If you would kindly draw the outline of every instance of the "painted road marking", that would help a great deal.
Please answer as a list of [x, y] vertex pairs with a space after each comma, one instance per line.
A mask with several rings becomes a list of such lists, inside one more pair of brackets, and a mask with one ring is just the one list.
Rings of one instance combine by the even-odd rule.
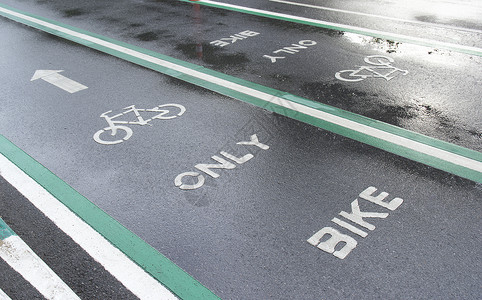
[[0, 300], [11, 300], [11, 299], [1, 288], [0, 291]]
[[[193, 190], [199, 188], [203, 186], [205, 182], [204, 176], [197, 172], [185, 172], [178, 175], [174, 180], [175, 186], [183, 190]], [[219, 163], [217, 164], [196, 164], [195, 168], [204, 173], [214, 178], [218, 178], [220, 175], [210, 169], [232, 169], [236, 168], [236, 165], [216, 155], [210, 157]], [[269, 146], [264, 144], [260, 142], [256, 134], [250, 135], [250, 141], [243, 141], [236, 143], [237, 145], [254, 146], [264, 150], [268, 150]], [[254, 158], [254, 155], [250, 153], [247, 154], [242, 157], [237, 157], [231, 154], [221, 150], [220, 154], [229, 159], [235, 162], [240, 165], [243, 164], [253, 158]], [[183, 178], [188, 177], [195, 177], [197, 181], [195, 184], [187, 184], [183, 183]]]
[[282, 0], [270, 0], [268, 1], [281, 3], [291, 5], [306, 7], [318, 9], [349, 14], [356, 15], [371, 17], [400, 22], [416, 24], [421, 25], [427, 25], [435, 27], [439, 27], [452, 30], [463, 31], [478, 33], [482, 34], [482, 30], [473, 29], [461, 27], [447, 25], [435, 23], [426, 22], [414, 20], [410, 20], [391, 17], [366, 13], [351, 11], [339, 9], [326, 7], [308, 4], [288, 1]]
[[[199, 0], [194, 3], [218, 8], [235, 11], [243, 13], [287, 21], [325, 28], [341, 31], [349, 32], [389, 40], [403, 42], [429, 47], [446, 49], [458, 52], [480, 56], [482, 56], [482, 49], [480, 48], [456, 44], [416, 37], [394, 33], [376, 30], [360, 27], [342, 24], [324, 21], [280, 13], [240, 6], [208, 0]], [[190, 0], [180, 0], [179, 1], [191, 3], [193, 2]]]
[[0, 172], [4, 178], [38, 208], [98, 262], [104, 261], [104, 268], [119, 280], [121, 278], [124, 285], [135, 294], [134, 289], [141, 295], [149, 299], [153, 297], [167, 299], [176, 298], [158, 282], [163, 284], [177, 296], [182, 299], [219, 299], [218, 297], [156, 250], [96, 206], [0, 134]]
[[[307, 47], [313, 46], [317, 44], [315, 41], [309, 40], [302, 40], [297, 43], [294, 43], [289, 46], [273, 51], [273, 54], [278, 55], [280, 55], [277, 53], [287, 53], [292, 55], [299, 52], [301, 48], [302, 49], [307, 49]], [[263, 55], [264, 58], [268, 58], [273, 63], [277, 62], [278, 59], [283, 59], [287, 57], [283, 56], [279, 56]]]
[[[58, 276], [42, 259], [38, 257], [32, 249], [0, 218], [0, 257], [7, 263], [17, 272], [29, 282], [47, 299], [80, 299]], [[0, 161], [1, 164], [1, 156]]]
[[[350, 82], [356, 82], [361, 81], [367, 78], [382, 78], [388, 81], [394, 78], [400, 74], [405, 75], [409, 73], [407, 70], [403, 70], [398, 68], [391, 65], [394, 61], [393, 58], [381, 55], [372, 55], [364, 58], [364, 61], [371, 66], [361, 66], [355, 70], [344, 70], [340, 71], [335, 74], [335, 78], [339, 80]], [[341, 75], [345, 73], [349, 73], [346, 75]]]
[[38, 79], [41, 79], [66, 91], [70, 93], [74, 93], [88, 88], [88, 87], [66, 77], [60, 74], [58, 74], [64, 70], [37, 70], [31, 79], [32, 82]]
[[0, 13], [6, 17], [53, 34], [149, 68], [168, 75], [206, 88], [286, 116], [333, 132], [399, 155], [437, 168], [477, 182], [482, 182], [482, 153], [444, 142], [394, 126], [313, 101], [230, 76], [144, 49], [65, 25], [41, 19], [8, 9], [0, 4]]
[[260, 33], [249, 30], [246, 30], [239, 33], [232, 35], [231, 35], [227, 38], [223, 38], [210, 42], [210, 44], [214, 44], [215, 46], [224, 47], [228, 45], [232, 44], [239, 40], [243, 40], [248, 38], [251, 37], [259, 35]]
[[[129, 139], [133, 133], [132, 129], [126, 125], [151, 125], [149, 122], [155, 119], [168, 120], [183, 115], [186, 110], [184, 106], [177, 104], [163, 104], [150, 109], [138, 109], [133, 105], [123, 108], [127, 111], [111, 116], [107, 115], [113, 111], [111, 110], [103, 113], [99, 116], [105, 119], [109, 126], [96, 132], [93, 137], [96, 142], [101, 144], [110, 145], [118, 144]], [[138, 121], [114, 121], [114, 119], [129, 113], [132, 112], [134, 113]], [[116, 136], [119, 129], [124, 132], [118, 140], [107, 140], [101, 137], [105, 132], [110, 131], [112, 137]], [[154, 112], [159, 113], [149, 119], [144, 119], [139, 112]], [[171, 115], [165, 116], [171, 112], [171, 111], [165, 107], [170, 108], [175, 107], [175, 113]], [[117, 124], [125, 124], [125, 125], [115, 125]]]
[[[358, 244], [357, 240], [347, 234], [343, 234], [333, 227], [327, 226], [317, 232], [307, 240], [308, 243], [326, 252], [331, 254], [340, 259], [344, 259]], [[361, 211], [359, 205], [358, 198], [351, 203], [351, 212], [340, 211], [339, 215], [350, 221], [354, 224], [372, 231], [377, 227], [367, 221], [362, 218], [378, 218], [385, 219], [390, 214], [388, 213]], [[384, 200], [390, 195], [384, 191], [375, 196], [374, 194], [378, 189], [374, 187], [369, 187], [359, 194], [360, 198], [383, 207], [392, 211], [396, 210], [403, 202], [403, 199], [397, 197], [388, 202]], [[330, 221], [364, 238], [368, 235], [368, 233], [346, 222], [335, 217]], [[339, 243], [343, 244], [342, 248], [334, 251]], [[329, 239], [323, 239], [324, 235], [329, 235]]]
[[100, 234], [87, 224], [60, 202], [46, 190], [6, 158], [4, 155], [0, 154], [0, 172], [5, 179], [36, 207], [50, 219], [57, 226], [70, 237], [128, 289], [135, 295], [141, 299], [177, 299], [173, 294], [136, 264], [130, 260], [127, 256], [101, 236]]

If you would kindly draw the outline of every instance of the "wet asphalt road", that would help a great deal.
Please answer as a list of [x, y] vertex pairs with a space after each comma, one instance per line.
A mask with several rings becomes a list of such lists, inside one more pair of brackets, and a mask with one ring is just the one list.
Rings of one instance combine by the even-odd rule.
[[[1, 97], [0, 126], [2, 134], [89, 199], [166, 256], [223, 299], [346, 299], [453, 298], [476, 299], [480, 295], [481, 189], [479, 184], [312, 126], [215, 93], [1, 18], [0, 33], [2, 40], [0, 78], [4, 90]], [[2, 0], [7, 5], [260, 84], [307, 98], [478, 151], [482, 149], [480, 99], [482, 74], [480, 57], [451, 51], [357, 37], [349, 34], [205, 7], [196, 8], [176, 1], [119, 1], [115, 3], [94, 1], [17, 1]], [[184, 115], [170, 120], [153, 120], [150, 126], [131, 126], [133, 137], [118, 145], [105, 145], [94, 142], [93, 134], [107, 125], [100, 115], [105, 112], [120, 113], [124, 107], [151, 108], [169, 102], [186, 107]], [[207, 177], [202, 189], [180, 190], [173, 180], [184, 172], [195, 171], [195, 164], [215, 162], [210, 158], [223, 151], [239, 157], [251, 153], [253, 158], [231, 170], [217, 170], [218, 178]], [[360, 82], [347, 82], [334, 78], [338, 71], [362, 66], [367, 55], [383, 55], [393, 59], [393, 65], [409, 73], [389, 79], [369, 78]], [[350, 235], [358, 244], [343, 261], [310, 245], [306, 240], [328, 225]], [[349, 212], [356, 197], [362, 212], [390, 213], [385, 218], [364, 218], [376, 227], [363, 238], [331, 222], [342, 211]], [[65, 70], [62, 74], [87, 86], [86, 90], [69, 94], [43, 81], [29, 81], [37, 69]], [[393, 211], [362, 199], [358, 194], [373, 186], [405, 201]], [[470, 41], [467, 45], [480, 46], [480, 34], [445, 30], [436, 27], [440, 37]], [[274, 62], [263, 56], [302, 40], [307, 47], [294, 53], [278, 52], [285, 57]], [[210, 42], [248, 30], [259, 34], [221, 47]], [[440, 20], [434, 23], [480, 29], [480, 23], [467, 16], [467, 22]], [[357, 26], [376, 26], [378, 22], [333, 16], [340, 24], [349, 19]], [[244, 1], [236, 4], [266, 9], [279, 8], [279, 4]], [[269, 149], [236, 143], [249, 140], [254, 133]], [[284, 8], [283, 12], [314, 17], [312, 9]], [[398, 29], [411, 35], [413, 27], [406, 25]]]
[[222, 0], [221, 2], [293, 15], [377, 30], [386, 31], [449, 42], [461, 42], [466, 45], [481, 46], [482, 23], [480, 19], [482, 7], [478, 1], [382, 1], [376, 0], [362, 1], [324, 1], [308, 0], [304, 1], [278, 0], [263, 1], [249, 0]]
[[[473, 88], [481, 84], [481, 59], [477, 56], [461, 54], [445, 50], [388, 42], [380, 39], [364, 38], [351, 34], [252, 16], [203, 6], [198, 12], [188, 4], [172, 1], [148, 1], [142, 2], [118, 1], [115, 6], [96, 1], [70, 2], [62, 1], [33, 6], [26, 3], [15, 3], [17, 8], [23, 8], [61, 22], [187, 61], [286, 92], [337, 107], [468, 148], [480, 151], [482, 119], [479, 107], [480, 90]], [[333, 76], [339, 71], [356, 68], [365, 64], [364, 58], [369, 55], [387, 55], [393, 59], [395, 67], [408, 71], [410, 76], [399, 75], [389, 81], [380, 78], [358, 82], [346, 82], [338, 80]], [[451, 40], [446, 38], [447, 30], [439, 29], [443, 32], [440, 41], [451, 42], [456, 41], [461, 44], [471, 46], [482, 40], [481, 33], [452, 32], [457, 36]], [[246, 30], [250, 30], [260, 34], [223, 47], [215, 46], [212, 42]], [[304, 40], [313, 41], [317, 44], [293, 54], [273, 52]], [[396, 33], [411, 34], [410, 25], [403, 24], [396, 28]], [[418, 36], [430, 39], [438, 39], [418, 27]], [[343, 15], [332, 21], [343, 23], [352, 17]], [[283, 57], [274, 63], [263, 55]], [[357, 23], [357, 27], [370, 24]], [[468, 33], [470, 41], [463, 39]], [[202, 45], [202, 55], [199, 49], [198, 44]], [[387, 31], [391, 28], [380, 28]], [[379, 21], [386, 24], [391, 22]]]

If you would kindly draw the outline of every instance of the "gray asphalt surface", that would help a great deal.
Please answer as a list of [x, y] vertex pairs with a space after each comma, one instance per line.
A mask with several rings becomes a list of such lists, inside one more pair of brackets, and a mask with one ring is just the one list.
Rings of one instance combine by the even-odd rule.
[[[273, 88], [327, 104], [481, 152], [482, 116], [479, 108], [480, 90], [473, 87], [480, 86], [481, 70], [481, 57], [435, 48], [416, 46], [379, 39], [365, 38], [352, 34], [253, 16], [202, 6], [198, 12], [189, 4], [172, 1], [117, 1], [115, 7], [105, 2], [50, 2], [32, 6], [27, 2], [16, 3], [6, 0], [4, 4], [14, 4], [19, 8], [96, 33], [216, 70]], [[364, 58], [370, 55], [384, 55], [393, 58], [394, 66], [409, 72], [409, 76], [397, 74], [390, 81], [380, 78], [367, 79], [361, 82], [346, 82], [338, 80], [333, 76], [339, 71], [354, 69], [365, 64]], [[400, 24], [393, 32], [403, 34], [472, 46], [472, 42], [481, 40], [480, 34], [454, 31], [454, 40], [433, 36], [423, 28], [417, 25], [418, 36], [411, 33], [409, 24]], [[254, 31], [260, 34], [223, 47], [215, 46], [212, 42], [246, 30]], [[304, 40], [311, 40], [317, 44], [294, 54], [283, 52], [276, 54], [272, 52]], [[341, 15], [335, 20], [339, 23], [349, 23], [351, 16]], [[263, 55], [286, 57], [273, 63]], [[202, 59], [196, 48], [197, 44], [202, 45]], [[447, 34], [448, 30], [438, 28], [442, 35]], [[271, 2], [262, 1], [267, 5], [275, 5]], [[370, 26], [358, 22], [357, 26]], [[470, 42], [463, 38], [469, 34]], [[392, 23], [381, 20], [383, 25]]]
[[[480, 47], [481, 43], [482, 25], [480, 18], [482, 7], [478, 1], [402, 1], [389, 1], [371, 0], [359, 2], [354, 0], [336, 1], [307, 0], [303, 1], [293, 0], [278, 0], [266, 1], [244, 0], [222, 0], [218, 2], [266, 10], [321, 20], [329, 22], [338, 23], [381, 31], [385, 31], [441, 41], [460, 43], [467, 45]], [[296, 3], [309, 6], [294, 5]]]
[[[482, 188], [479, 184], [314, 127], [155, 72], [0, 17], [1, 97], [0, 132], [6, 137], [74, 188], [162, 253], [223, 299], [478, 299], [481, 293], [481, 210]], [[480, 57], [424, 47], [386, 44], [382, 41], [355, 42], [343, 33], [210, 8], [201, 7], [202, 25], [192, 19], [198, 13], [188, 4], [171, 1], [119, 1], [115, 3], [94, 1], [1, 1], [6, 4], [74, 26], [217, 70], [222, 72], [392, 124], [475, 150], [481, 151], [480, 85], [482, 78]], [[94, 141], [93, 134], [108, 125], [100, 114], [111, 110], [114, 115], [131, 105], [146, 109], [169, 103], [183, 105], [187, 111], [181, 116], [168, 120], [152, 120], [150, 126], [131, 125], [133, 137], [117, 145], [103, 145]], [[386, 55], [394, 59], [394, 65], [410, 72], [387, 81], [380, 78], [356, 83], [339, 81], [333, 76], [337, 71], [361, 66], [366, 55]], [[207, 177], [203, 188], [183, 191], [175, 186], [175, 178], [184, 172], [197, 171], [195, 164], [216, 162], [210, 158], [225, 151], [239, 158], [249, 153], [254, 157], [230, 170], [213, 169], [219, 178]], [[309, 244], [307, 240], [324, 227], [331, 227], [357, 241], [356, 247], [342, 260]], [[344, 211], [350, 214], [355, 198], [362, 212], [389, 213], [383, 217], [367, 217], [362, 219], [377, 227], [373, 230], [358, 226], [368, 234], [364, 238], [330, 221]], [[33, 72], [40, 69], [64, 70], [63, 75], [89, 87], [71, 95], [42, 80], [30, 82]], [[358, 195], [371, 186], [388, 193], [387, 202], [397, 197], [405, 200], [397, 209], [390, 210], [363, 199]], [[303, 40], [316, 41], [315, 45], [273, 63], [262, 55]], [[260, 34], [221, 48], [209, 42], [250, 29]], [[86, 298], [118, 298], [119, 294], [90, 290], [85, 292]], [[269, 149], [236, 143], [249, 140], [254, 133]], [[12, 214], [9, 220], [23, 220], [32, 227], [39, 218], [31, 212], [19, 219]], [[458, 21], [442, 23], [480, 28], [480, 24], [469, 19], [465, 24]], [[106, 276], [104, 289], [113, 290], [119, 288]], [[16, 193], [3, 183], [0, 187], [8, 195]], [[264, 2], [255, 7], [266, 9], [275, 4]], [[480, 35], [471, 35], [475, 45], [480, 46]], [[202, 59], [196, 49], [198, 43], [203, 46]], [[2, 210], [9, 204], [2, 194]], [[72, 276], [70, 285], [82, 287]], [[27, 239], [31, 233], [18, 229]], [[254, 0], [237, 4], [254, 5]], [[336, 251], [347, 246], [338, 244]], [[0, 286], [8, 294], [9, 287]]]

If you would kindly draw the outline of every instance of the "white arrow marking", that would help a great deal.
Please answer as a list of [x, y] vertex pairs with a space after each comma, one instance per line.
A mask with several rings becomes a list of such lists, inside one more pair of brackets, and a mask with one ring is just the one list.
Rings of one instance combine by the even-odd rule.
[[70, 93], [74, 93], [89, 87], [83, 85], [64, 76], [60, 74], [58, 74], [64, 70], [37, 70], [34, 74], [30, 81], [41, 79], [54, 85]]

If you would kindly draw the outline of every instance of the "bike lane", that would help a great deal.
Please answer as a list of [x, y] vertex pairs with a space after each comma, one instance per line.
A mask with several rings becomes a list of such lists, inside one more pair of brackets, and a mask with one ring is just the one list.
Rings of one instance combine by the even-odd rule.
[[[1, 78], [9, 83], [2, 118], [4, 135], [80, 192], [223, 298], [285, 298], [354, 297], [363, 291], [367, 299], [377, 295], [405, 295], [413, 289], [422, 294], [436, 293], [470, 297], [477, 292], [477, 281], [463, 280], [457, 282], [457, 288], [446, 291], [454, 275], [465, 273], [479, 262], [470, 249], [477, 249], [481, 238], [477, 235], [480, 189], [476, 184], [299, 122], [178, 81], [72, 44], [57, 40], [28, 29], [9, 44], [21, 46], [2, 50], [7, 62]], [[133, 104], [140, 108], [150, 108], [167, 103], [178, 103], [187, 109], [183, 115], [171, 120], [152, 120], [151, 126], [132, 126], [133, 137], [117, 145], [104, 145], [94, 142], [93, 133], [107, 125], [99, 115], [107, 111], [122, 112], [122, 108]], [[34, 57], [37, 62], [54, 64], [53, 69], [61, 69], [89, 88], [72, 95], [45, 82], [29, 82], [31, 88], [17, 78], [30, 78], [37, 67], [32, 68]], [[343, 259], [312, 246], [306, 241], [326, 227], [337, 230], [350, 248], [356, 240], [357, 246]], [[181, 190], [174, 179], [187, 172], [196, 172], [206, 179], [202, 187], [190, 190]], [[376, 212], [381, 215], [364, 216], [377, 230], [359, 220], [351, 223], [358, 231], [341, 222], [351, 222], [339, 212], [356, 212], [353, 199], [357, 198], [362, 211]], [[372, 186], [389, 193], [385, 206], [368, 196]], [[226, 161], [223, 168], [210, 170], [198, 164], [214, 164], [213, 155]], [[6, 23], [4, 30], [20, 30], [17, 25]], [[450, 247], [434, 251], [441, 243], [448, 243]], [[189, 175], [180, 181], [194, 186], [198, 181], [187, 182]], [[427, 271], [424, 265], [428, 258], [432, 267]], [[480, 276], [476, 267], [472, 278]], [[425, 286], [418, 286], [423, 278]], [[426, 280], [435, 275], [437, 280]]]
[[[95, 5], [88, 1], [83, 3], [63, 1], [40, 5], [15, 3], [15, 7], [24, 9], [99, 34], [164, 54], [272, 88], [362, 115], [480, 152], [481, 123], [480, 112], [478, 108], [481, 77], [480, 68], [481, 58], [476, 55], [468, 55], [435, 47], [424, 47], [378, 38], [365, 37], [345, 32], [256, 16], [196, 4], [173, 1], [145, 1], [133, 3], [129, 1], [118, 1], [115, 6]], [[339, 80], [334, 76], [341, 70], [357, 70], [361, 67], [371, 66], [364, 61], [370, 55], [382, 55], [394, 60], [391, 65], [408, 73], [399, 72], [389, 81], [381, 77], [352, 82]], [[390, 73], [389, 68], [382, 73]]]
[[344, 27], [349, 30], [342, 31], [373, 33], [378, 32], [375, 37], [381, 33], [392, 38], [385, 37], [386, 39], [397, 40], [396, 36], [408, 39], [398, 41], [407, 43], [410, 38], [415, 44], [422, 43], [424, 39], [426, 44], [433, 42], [433, 46], [439, 42], [456, 45], [477, 47], [481, 46], [482, 25], [478, 16], [481, 12], [481, 7], [475, 3], [447, 3], [443, 1], [424, 1], [414, 4], [406, 1], [402, 3], [374, 1], [365, 1], [361, 3], [357, 1], [330, 2], [316, 3], [308, 1], [269, 0], [261, 1], [244, 0], [240, 1], [226, 0], [217, 1], [207, 0], [198, 0], [197, 3], [229, 10], [234, 10], [249, 14], [255, 14], [277, 19], [284, 19], [300, 23], [312, 23], [325, 28]]

